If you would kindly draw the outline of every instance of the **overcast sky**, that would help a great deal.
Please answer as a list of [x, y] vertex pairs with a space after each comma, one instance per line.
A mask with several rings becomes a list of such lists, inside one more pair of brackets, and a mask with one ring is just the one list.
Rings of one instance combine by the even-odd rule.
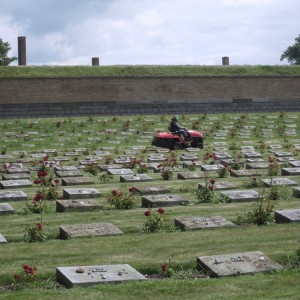
[[9, 56], [17, 56], [17, 36], [26, 36], [27, 50], [27, 65], [91, 65], [91, 57], [99, 57], [101, 65], [138, 65], [142, 64], [179, 65], [221, 65], [223, 56], [228, 56], [232, 65], [269, 65], [288, 64], [287, 61], [280, 62], [281, 53], [289, 46], [293, 45], [300, 32], [300, 0], [0, 0], [0, 37], [12, 47]]

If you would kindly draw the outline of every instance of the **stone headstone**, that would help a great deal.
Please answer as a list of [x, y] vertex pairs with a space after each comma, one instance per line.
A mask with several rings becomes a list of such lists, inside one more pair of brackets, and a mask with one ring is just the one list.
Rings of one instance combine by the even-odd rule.
[[296, 182], [291, 180], [287, 178], [275, 178], [271, 179], [263, 179], [261, 180], [264, 185], [269, 187], [272, 186], [284, 186], [297, 185], [297, 183]]
[[28, 196], [22, 191], [0, 191], [0, 202], [4, 202], [17, 201], [27, 200], [28, 198]]
[[16, 174], [2, 174], [2, 179], [5, 180], [15, 180], [28, 179], [30, 178], [30, 174], [26, 173], [18, 173]]
[[55, 172], [56, 176], [60, 178], [67, 177], [83, 177], [83, 174], [78, 170], [74, 170], [72, 171], [57, 171]]
[[300, 167], [295, 167], [293, 168], [282, 168], [281, 171], [281, 175], [289, 175], [291, 176], [296, 175], [300, 175]]
[[86, 287], [94, 285], [103, 284], [119, 283], [138, 280], [139, 281], [143, 280], [147, 280], [145, 277], [129, 265], [127, 264], [118, 264], [116, 265], [108, 265], [86, 266], [64, 267], [60, 267], [56, 268], [56, 273], [57, 281], [61, 284], [69, 288], [80, 286], [81, 287]]
[[9, 214], [14, 214], [15, 211], [12, 206], [8, 203], [0, 203], [0, 215]]
[[78, 171], [77, 167], [73, 166], [55, 166], [54, 169], [55, 172], [62, 171]]
[[123, 169], [123, 165], [119, 164], [106, 164], [104, 165], [99, 165], [100, 170], [103, 171], [107, 171], [109, 169]]
[[179, 217], [174, 219], [175, 226], [180, 228], [182, 230], [192, 230], [210, 228], [222, 227], [231, 226], [237, 226], [231, 222], [227, 220], [223, 217], [222, 216], [204, 217], [200, 217], [194, 216], [192, 217]]
[[259, 251], [253, 252], [247, 252], [241, 253], [227, 254], [208, 256], [197, 257], [197, 269], [200, 271], [206, 271], [210, 277], [218, 277], [238, 275], [243, 275], [255, 273], [260, 272], [268, 272], [282, 269], [282, 266], [276, 263], [266, 256], [263, 252]]
[[82, 185], [94, 184], [93, 183], [95, 182], [89, 177], [64, 177], [66, 178], [62, 178], [62, 186]]
[[[217, 182], [217, 180], [214, 184], [215, 191], [216, 190], [227, 190], [236, 188], [236, 186], [231, 183], [226, 181], [221, 182]], [[199, 183], [198, 186], [199, 189], [207, 187], [206, 186], [206, 184], [204, 183]]]
[[56, 211], [59, 212], [79, 212], [95, 210], [99, 209], [102, 207], [96, 200], [90, 199], [82, 199], [78, 200], [74, 199], [75, 200], [57, 200], [56, 203]]
[[213, 164], [211, 165], [201, 165], [201, 170], [204, 171], [218, 171], [220, 169], [224, 168], [224, 166], [220, 164]]
[[156, 195], [148, 195], [142, 196], [142, 207], [148, 208], [155, 207], [173, 206], [178, 205], [187, 205], [189, 201], [180, 195], [172, 194], [158, 194]]
[[275, 219], [276, 223], [285, 223], [300, 222], [300, 209], [292, 209], [288, 210], [279, 210], [275, 211]]
[[29, 175], [30, 171], [29, 168], [15, 166], [11, 166], [13, 167], [10, 167], [6, 169], [6, 173], [10, 174], [21, 173], [28, 173]]
[[183, 172], [177, 173], [177, 178], [182, 180], [197, 179], [205, 178], [207, 175], [202, 171], [200, 172]]
[[300, 161], [299, 160], [289, 161], [291, 160], [288, 161], [290, 166], [293, 167], [300, 167]]
[[142, 195], [153, 194], [157, 194], [170, 193], [170, 189], [166, 187], [162, 186], [152, 186], [148, 185], [146, 186], [134, 186], [132, 187], [134, 190], [135, 191]]
[[294, 187], [293, 190], [293, 196], [299, 198], [300, 198], [300, 187], [298, 186], [299, 187]]
[[111, 223], [97, 223], [93, 224], [82, 224], [70, 225], [60, 226], [60, 237], [61, 239], [65, 239], [81, 237], [105, 236], [116, 235], [123, 235], [123, 232], [121, 230]]
[[230, 175], [236, 177], [249, 177], [253, 176], [258, 177], [256, 176], [261, 176], [261, 174], [256, 171], [258, 170], [252, 169], [242, 169], [240, 170], [231, 170]]
[[263, 196], [254, 190], [237, 190], [235, 191], [224, 191], [220, 193], [222, 197], [223, 196], [226, 197], [231, 202], [242, 202], [257, 201], [261, 199], [262, 197]]
[[1, 233], [0, 234], [0, 243], [7, 243], [7, 241]]
[[130, 174], [128, 175], [121, 175], [120, 178], [120, 182], [134, 182], [151, 181], [152, 179], [152, 178], [146, 174]]
[[113, 169], [109, 168], [108, 170], [107, 168], [107, 173], [111, 175], [125, 175], [134, 174], [134, 172], [130, 169], [123, 168], [119, 169]]
[[63, 189], [63, 198], [66, 199], [85, 199], [96, 198], [101, 196], [101, 194], [97, 189], [93, 188], [66, 188], [68, 189]]
[[269, 167], [269, 163], [263, 162], [257, 162], [255, 163], [246, 163], [246, 169], [268, 169]]
[[17, 188], [28, 187], [32, 186], [32, 183], [27, 179], [21, 179], [19, 180], [10, 180], [0, 181], [0, 187], [3, 189], [8, 189]]

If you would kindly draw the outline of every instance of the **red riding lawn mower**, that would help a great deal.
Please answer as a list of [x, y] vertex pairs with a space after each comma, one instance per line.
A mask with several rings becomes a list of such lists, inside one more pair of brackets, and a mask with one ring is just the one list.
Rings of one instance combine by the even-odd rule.
[[191, 147], [194, 148], [198, 148], [202, 149], [204, 141], [203, 136], [200, 132], [192, 130], [188, 130], [187, 132], [189, 136], [188, 140], [184, 140], [179, 133], [180, 132], [163, 132], [157, 131], [152, 141], [151, 145], [158, 147], [169, 148], [167, 149], [174, 150], [179, 150]]

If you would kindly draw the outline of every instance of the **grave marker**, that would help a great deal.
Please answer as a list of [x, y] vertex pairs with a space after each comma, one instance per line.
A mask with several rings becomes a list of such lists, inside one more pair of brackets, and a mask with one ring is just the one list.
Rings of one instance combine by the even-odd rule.
[[275, 219], [276, 223], [285, 223], [300, 222], [300, 209], [292, 209], [288, 210], [279, 210], [275, 211]]
[[93, 188], [66, 188], [68, 189], [63, 189], [63, 198], [66, 199], [85, 199], [96, 198], [101, 196], [101, 194], [97, 189]]
[[15, 211], [12, 206], [8, 203], [0, 203], [0, 215], [9, 214], [14, 214]]
[[218, 277], [238, 275], [243, 275], [255, 273], [260, 272], [268, 272], [282, 269], [282, 266], [274, 262], [263, 253], [264, 252], [257, 251], [253, 252], [247, 252], [241, 253], [227, 254], [208, 256], [197, 257], [197, 269], [200, 271], [207, 271], [210, 277]]
[[147, 280], [145, 277], [129, 265], [127, 264], [118, 264], [116, 265], [107, 265], [87, 266], [65, 267], [60, 267], [56, 268], [56, 276], [59, 283], [64, 285], [69, 288], [78, 286], [82, 287], [86, 287], [99, 284], [118, 283], [130, 281], [135, 280], [141, 281], [142, 280]]
[[0, 234], [0, 243], [7, 243], [7, 241], [1, 233]]
[[3, 189], [8, 189], [17, 188], [28, 187], [32, 186], [32, 183], [27, 179], [21, 179], [19, 180], [10, 180], [0, 181], [0, 187]]
[[151, 194], [155, 194], [170, 193], [170, 189], [166, 187], [162, 186], [136, 186], [138, 187], [133, 186], [132, 188], [137, 192], [142, 195]]
[[178, 227], [182, 230], [193, 230], [209, 228], [223, 227], [230, 226], [237, 226], [223, 217], [222, 216], [204, 217], [192, 216], [194, 217], [179, 217], [174, 219], [175, 226]]
[[151, 181], [152, 179], [152, 178], [146, 174], [130, 174], [128, 175], [121, 175], [120, 178], [120, 182], [134, 182]]
[[70, 225], [60, 226], [60, 237], [61, 239], [65, 239], [81, 237], [87, 237], [98, 236], [102, 237], [104, 236], [119, 235], [123, 235], [123, 232], [121, 230], [111, 223], [96, 223], [94, 224], [82, 224]]
[[85, 199], [79, 200], [73, 199], [75, 200], [57, 200], [56, 203], [56, 212], [80, 212], [101, 209], [102, 207], [96, 200], [90, 199]]
[[261, 199], [262, 197], [263, 196], [254, 190], [237, 190], [235, 191], [224, 191], [220, 193], [222, 197], [229, 198], [227, 199], [231, 201], [229, 202], [242, 202], [257, 201]]
[[62, 178], [62, 186], [82, 185], [94, 184], [94, 181], [89, 177], [64, 177], [66, 178]]
[[188, 204], [188, 200], [187, 200], [183, 197], [181, 195], [171, 194], [159, 194], [155, 195], [148, 195], [142, 196], [142, 207], [148, 208], [151, 207], [158, 207], [169, 206], [182, 205], [186, 205]]
[[28, 198], [28, 196], [22, 191], [0, 191], [0, 202], [4, 202], [17, 201], [27, 200]]
[[296, 182], [291, 180], [287, 178], [275, 178], [271, 179], [261, 179], [261, 180], [265, 186], [271, 187], [272, 186], [282, 186], [297, 185], [297, 183]]

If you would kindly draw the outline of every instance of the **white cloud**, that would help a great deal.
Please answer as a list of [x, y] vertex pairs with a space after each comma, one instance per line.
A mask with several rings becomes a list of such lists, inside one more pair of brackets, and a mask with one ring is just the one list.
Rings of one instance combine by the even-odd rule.
[[1, 9], [4, 14], [0, 19], [1, 39], [9, 41], [16, 51], [16, 46], [18, 27], [22, 28], [22, 34], [27, 36], [27, 64], [91, 64], [91, 57], [98, 56], [103, 65], [118, 64], [221, 64], [221, 56], [229, 56], [232, 63], [239, 64], [278, 64], [281, 53], [290, 45], [299, 34], [300, 22], [298, 15], [300, 8], [300, 0], [217, 0], [213, 1], [205, 0], [90, 0], [42, 0], [3, 0]]

